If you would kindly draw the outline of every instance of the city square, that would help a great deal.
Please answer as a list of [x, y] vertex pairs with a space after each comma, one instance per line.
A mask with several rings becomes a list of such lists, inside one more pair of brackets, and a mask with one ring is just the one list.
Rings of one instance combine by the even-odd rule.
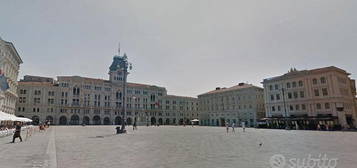
[[64, 0], [40, 1], [3, 0], [0, 6], [0, 168], [209, 168], [355, 168], [357, 164], [357, 89], [356, 85], [357, 73], [356, 59], [357, 27], [357, 1], [300, 0], [292, 2], [284, 0], [261, 1], [257, 0], [210, 1], [204, 0], [155, 0], [151, 1], [113, 0], [102, 1], [90, 0]]
[[52, 126], [45, 132], [36, 132], [24, 142], [20, 143], [10, 144], [11, 137], [0, 139], [0, 159], [1, 167], [11, 168], [20, 167], [46, 167], [73, 168], [122, 167], [138, 168], [147, 167], [170, 168], [206, 167], [211, 168], [221, 167], [228, 168], [242, 167], [247, 168], [270, 167], [270, 157], [279, 154], [289, 158], [307, 158], [309, 154], [314, 157], [326, 154], [328, 158], [338, 158], [338, 166], [343, 168], [354, 167], [357, 163], [355, 159], [357, 145], [355, 141], [357, 137], [356, 132], [332, 132], [259, 129], [247, 128], [245, 133], [241, 128], [236, 128], [234, 133], [227, 133], [224, 127], [178, 126], [139, 127], [137, 131], [132, 131], [130, 126], [127, 134], [115, 135], [115, 126]]

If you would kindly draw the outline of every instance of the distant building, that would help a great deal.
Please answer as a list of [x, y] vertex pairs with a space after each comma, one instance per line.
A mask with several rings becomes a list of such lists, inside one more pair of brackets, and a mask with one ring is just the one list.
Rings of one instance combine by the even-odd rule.
[[198, 99], [196, 98], [191, 97], [187, 97], [171, 95], [167, 95], [163, 97], [162, 102], [162, 108], [163, 112], [162, 116], [165, 116], [165, 124], [167, 123], [171, 123], [176, 125], [191, 124], [191, 120], [200, 118], [198, 104]]
[[333, 126], [340, 125], [344, 127], [351, 127], [356, 126], [356, 111], [354, 104], [356, 93], [355, 81], [349, 77], [350, 74], [339, 68], [333, 67], [334, 66], [309, 70], [304, 70], [300, 71], [293, 69], [283, 75], [271, 78], [264, 79], [263, 83], [265, 92], [265, 100], [266, 114], [271, 125], [275, 125], [284, 122], [286, 116], [293, 126], [297, 125], [301, 128], [305, 127], [308, 129], [316, 128], [317, 124]]
[[[91, 124], [98, 125], [105, 124], [103, 125], [121, 124], [124, 115], [123, 108], [123, 79], [124, 75], [121, 66], [121, 57], [115, 56], [109, 70], [109, 80], [89, 78], [77, 76], [59, 76], [56, 81], [51, 78], [32, 76], [26, 76], [19, 83], [19, 99], [17, 105], [17, 115], [32, 118], [35, 123], [42, 122], [49, 120], [54, 124], [65, 125]], [[138, 125], [148, 125], [165, 124], [169, 125], [182, 124], [186, 121], [199, 116], [197, 108], [197, 98], [174, 96], [167, 95], [166, 88], [158, 86], [127, 82], [126, 105], [127, 109], [126, 120], [127, 124], [132, 124], [136, 121]]]
[[17, 92], [18, 83], [17, 80], [19, 72], [20, 64], [22, 64], [23, 63], [13, 44], [10, 42], [5, 41], [0, 38], [0, 75], [1, 80], [0, 103], [0, 110], [6, 113], [13, 114], [15, 114], [15, 108], [16, 102], [18, 97]]
[[230, 124], [234, 123], [239, 126], [243, 121], [248, 126], [255, 126], [258, 120], [265, 117], [264, 98], [263, 96], [264, 94], [263, 88], [258, 87], [250, 84], [243, 83], [239, 83], [238, 85], [228, 88], [216, 88], [215, 90], [202, 94], [198, 96], [201, 118], [203, 125], [216, 126], [224, 126], [226, 121]]

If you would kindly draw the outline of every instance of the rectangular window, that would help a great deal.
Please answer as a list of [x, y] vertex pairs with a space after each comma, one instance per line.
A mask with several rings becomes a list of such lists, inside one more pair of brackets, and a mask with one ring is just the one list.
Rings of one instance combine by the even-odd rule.
[[302, 87], [303, 85], [303, 81], [299, 81], [299, 87]]
[[316, 108], [320, 110], [321, 108], [321, 104], [319, 102], [317, 105], [316, 103]]
[[276, 99], [279, 100], [280, 100], [280, 94], [276, 94]]
[[289, 92], [288, 94], [288, 98], [291, 99], [292, 99], [292, 93]]
[[313, 84], [316, 85], [317, 83], [317, 79], [315, 77], [313, 80]]
[[319, 91], [320, 90], [316, 89], [314, 91], [315, 96], [319, 96]]
[[273, 102], [274, 98], [274, 95], [271, 95], [271, 99]]
[[301, 105], [302, 109], [302, 110], [306, 110], [306, 105], [304, 104]]
[[330, 103], [325, 103], [325, 109], [330, 109]]
[[294, 92], [293, 95], [294, 93], [294, 98], [297, 99], [298, 97], [298, 92]]
[[40, 95], [41, 93], [41, 91], [39, 90], [35, 90], [35, 94], [34, 92], [35, 95]]
[[326, 78], [325, 77], [321, 77], [320, 80], [322, 84], [325, 84], [326, 82]]
[[292, 87], [296, 87], [297, 85], [297, 83], [296, 82], [292, 82]]
[[304, 91], [300, 91], [300, 98], [304, 98]]
[[323, 88], [322, 91], [323, 96], [327, 96], [328, 95], [328, 91], [327, 88]]
[[36, 104], [40, 104], [40, 98], [34, 98], [34, 103]]

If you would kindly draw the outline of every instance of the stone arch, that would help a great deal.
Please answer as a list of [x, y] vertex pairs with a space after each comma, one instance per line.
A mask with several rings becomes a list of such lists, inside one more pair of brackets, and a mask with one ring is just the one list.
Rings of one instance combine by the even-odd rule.
[[61, 116], [59, 119], [59, 125], [67, 125], [67, 117], [65, 116]]
[[187, 125], [191, 124], [191, 123], [189, 119], [186, 119], [185, 124]]
[[100, 116], [96, 115], [97, 116], [94, 116], [92, 120], [94, 121], [92, 122], [94, 126], [95, 125], [100, 125], [101, 123]]
[[118, 115], [115, 119], [115, 125], [121, 125], [122, 123], [122, 118], [119, 116]]
[[183, 125], [184, 124], [184, 120], [181, 118], [179, 121], [179, 125]]
[[89, 125], [90, 123], [90, 118], [88, 116], [84, 116], [83, 119], [82, 123], [86, 125]]
[[48, 121], [52, 124], [54, 120], [52, 116], [47, 116], [46, 119], [46, 121]]
[[33, 115], [31, 119], [33, 120], [32, 123], [34, 125], [38, 125], [40, 121], [39, 117], [36, 115], [34, 117]]
[[79, 125], [79, 120], [80, 120], [78, 115], [75, 114], [71, 116], [70, 123], [72, 125]]
[[166, 118], [165, 123], [165, 125], [169, 125], [170, 123], [170, 119], [168, 118]]
[[156, 125], [156, 118], [155, 117], [151, 117], [151, 125]]
[[126, 121], [127, 126], [128, 125], [132, 125], [132, 118], [128, 117]]
[[111, 122], [109, 117], [105, 117], [103, 121], [103, 124], [106, 125], [111, 125]]

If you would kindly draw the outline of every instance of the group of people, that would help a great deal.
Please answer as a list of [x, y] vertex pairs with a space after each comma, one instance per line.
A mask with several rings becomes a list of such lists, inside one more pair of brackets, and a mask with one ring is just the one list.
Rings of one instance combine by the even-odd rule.
[[[228, 122], [225, 122], [226, 130], [228, 134], [229, 132], [229, 128], [231, 127], [232, 128], [232, 132], [235, 132], [235, 128], [236, 126], [234, 122], [230, 125]], [[245, 124], [243, 121], [242, 126], [243, 132], [245, 132]]]
[[46, 120], [44, 123], [40, 123], [39, 126], [39, 132], [44, 132], [48, 127], [49, 129], [50, 123], [50, 121]]

